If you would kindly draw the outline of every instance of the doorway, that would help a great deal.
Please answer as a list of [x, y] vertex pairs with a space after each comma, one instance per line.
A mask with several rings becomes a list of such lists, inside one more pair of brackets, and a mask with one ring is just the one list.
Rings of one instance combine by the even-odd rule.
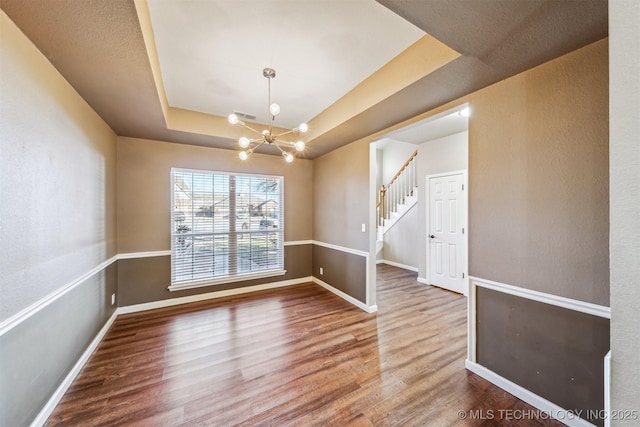
[[[467, 110], [467, 104], [462, 104], [451, 109], [439, 113], [385, 135], [371, 143], [370, 152], [370, 243], [370, 258], [378, 263], [389, 264], [418, 271], [417, 281], [422, 284], [430, 284], [429, 267], [428, 208], [427, 191], [422, 187], [426, 183], [425, 178], [434, 174], [449, 175], [463, 170], [466, 184], [468, 164], [468, 115], [463, 113]], [[417, 213], [412, 217], [403, 216], [404, 223], [414, 219], [413, 231], [408, 235], [404, 233], [400, 239], [394, 237], [400, 233], [402, 223], [389, 229], [391, 234], [383, 234], [381, 238], [377, 232], [376, 207], [380, 187], [384, 180], [384, 168], [391, 163], [385, 161], [384, 152], [388, 146], [399, 149], [406, 146], [410, 153], [418, 149], [416, 173], [418, 186], [417, 193]], [[466, 294], [467, 256], [465, 244], [462, 257], [464, 268], [465, 282], [458, 292]], [[372, 280], [368, 289], [371, 296], [375, 295], [376, 282]], [[375, 273], [375, 262], [370, 262], [370, 279]], [[400, 164], [407, 160], [405, 155]], [[465, 208], [467, 199], [464, 194]], [[466, 209], [464, 219], [466, 223]]]

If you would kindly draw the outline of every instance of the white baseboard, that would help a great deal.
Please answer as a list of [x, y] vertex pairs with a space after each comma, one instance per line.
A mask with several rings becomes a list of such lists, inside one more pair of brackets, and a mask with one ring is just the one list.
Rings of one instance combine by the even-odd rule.
[[417, 279], [418, 283], [424, 284], [427, 285], [431, 284], [427, 281], [427, 279], [426, 278], [418, 277]]
[[418, 268], [416, 267], [411, 266], [399, 263], [392, 261], [382, 259], [376, 261], [376, 264], [385, 264], [396, 267], [408, 270], [414, 272], [418, 272]]
[[121, 307], [117, 310], [119, 314], [123, 314], [143, 311], [183, 304], [211, 299], [219, 298], [270, 289], [300, 284], [313, 282], [312, 276], [257, 285], [231, 289], [175, 298]]
[[337, 289], [323, 281], [313, 276], [313, 282], [317, 284], [338, 296], [342, 298], [348, 302], [365, 311], [368, 313], [373, 313], [378, 310], [377, 305], [368, 306], [364, 303], [341, 291]]
[[62, 382], [33, 421], [30, 427], [40, 427], [45, 423], [68, 389], [74, 381], [100, 343], [119, 314], [117, 308], [104, 325], [78, 360]]
[[469, 370], [522, 400], [555, 419], [565, 424], [570, 427], [595, 427], [594, 425], [575, 414], [551, 402], [484, 367], [467, 359], [464, 366]]

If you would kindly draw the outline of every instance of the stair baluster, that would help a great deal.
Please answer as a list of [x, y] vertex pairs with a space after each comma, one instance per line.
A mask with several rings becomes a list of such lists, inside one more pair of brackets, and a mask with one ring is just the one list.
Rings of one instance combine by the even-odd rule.
[[418, 187], [416, 158], [418, 151], [416, 150], [403, 165], [386, 186], [382, 185], [379, 191], [378, 202], [376, 205], [376, 210], [378, 227], [384, 227], [393, 214], [398, 212], [398, 205], [405, 204], [408, 197], [415, 196], [414, 191]]

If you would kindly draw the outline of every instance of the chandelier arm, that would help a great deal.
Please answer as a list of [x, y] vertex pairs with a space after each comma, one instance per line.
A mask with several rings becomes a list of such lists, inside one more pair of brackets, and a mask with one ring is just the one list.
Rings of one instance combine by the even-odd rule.
[[252, 131], [258, 134], [262, 134], [259, 131], [247, 125], [243, 122], [239, 122], [238, 124], [243, 127]]
[[263, 141], [263, 139], [262, 137], [258, 137], [256, 138], [246, 138], [249, 140], [249, 144], [251, 144], [261, 141]]
[[266, 141], [265, 140], [261, 140], [258, 144], [253, 147], [252, 150], [254, 150], [258, 148], [262, 145], [266, 143]]
[[276, 138], [286, 135], [294, 133], [294, 130], [291, 130], [275, 135], [275, 139]]
[[276, 140], [275, 142], [274, 140], [274, 145], [280, 146], [288, 148], [293, 146], [294, 144], [294, 142], [290, 141], [282, 141]]

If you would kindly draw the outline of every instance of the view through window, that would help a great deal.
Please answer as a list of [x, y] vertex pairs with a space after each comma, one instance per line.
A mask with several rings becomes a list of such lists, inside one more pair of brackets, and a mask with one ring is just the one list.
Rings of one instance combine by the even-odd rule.
[[172, 244], [171, 254], [172, 270], [172, 288], [201, 283], [218, 283], [233, 278], [237, 279], [265, 272], [282, 271], [284, 267], [283, 248], [283, 178], [279, 176], [240, 175], [227, 173], [173, 169], [171, 176], [173, 212], [171, 222]]

